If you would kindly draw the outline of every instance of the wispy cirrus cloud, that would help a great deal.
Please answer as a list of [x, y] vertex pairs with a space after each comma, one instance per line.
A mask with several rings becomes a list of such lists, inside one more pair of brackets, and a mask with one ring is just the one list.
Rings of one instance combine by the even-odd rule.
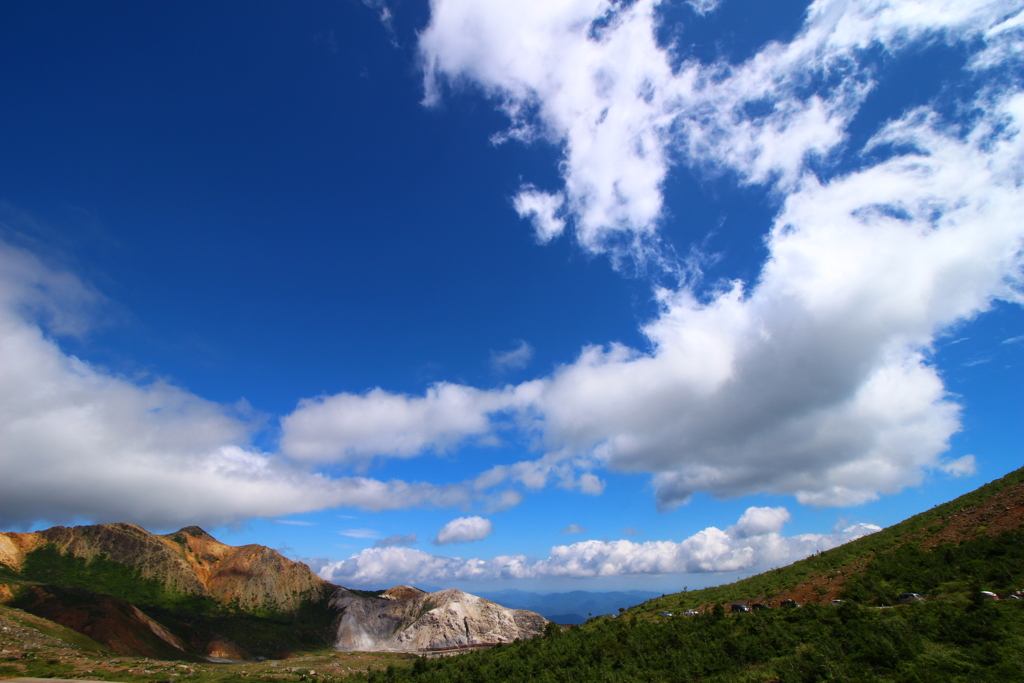
[[519, 370], [525, 368], [533, 358], [534, 350], [528, 343], [522, 340], [518, 340], [512, 349], [502, 352], [492, 352], [491, 357], [491, 364], [493, 369], [500, 373], [515, 370]]
[[350, 529], [338, 531], [339, 534], [350, 538], [367, 539], [375, 539], [380, 536], [379, 532], [372, 529], [360, 528], [362, 529]]
[[374, 543], [374, 547], [380, 548], [397, 547], [408, 547], [417, 544], [417, 533], [412, 533], [407, 535], [391, 535], [387, 537], [379, 539]]

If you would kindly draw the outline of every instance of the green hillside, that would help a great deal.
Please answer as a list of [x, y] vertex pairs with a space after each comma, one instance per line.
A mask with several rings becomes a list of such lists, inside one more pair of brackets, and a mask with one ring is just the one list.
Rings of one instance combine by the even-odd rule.
[[[750, 682], [831, 681], [1021, 681], [1024, 668], [1024, 599], [991, 600], [980, 591], [1007, 593], [1024, 586], [1024, 470], [1018, 470], [969, 494], [872, 535], [790, 565], [727, 585], [665, 596], [633, 608], [618, 618], [602, 617], [565, 632], [551, 627], [545, 637], [452, 658], [417, 661], [413, 667], [371, 672], [356, 679], [373, 683], [402, 681], [431, 682], [658, 681]], [[819, 597], [838, 590], [843, 601], [732, 614], [725, 607], [733, 601], [777, 602], [800, 591]], [[897, 604], [896, 595], [912, 591], [925, 596], [924, 603]], [[689, 608], [702, 610], [698, 616], [679, 616]], [[664, 609], [677, 615], [662, 617]]]
[[[1024, 566], [1019, 562], [1009, 575], [991, 572], [987, 568], [992, 553], [1010, 553], [1003, 562], [1012, 561], [1014, 536], [996, 544], [995, 551], [989, 546], [991, 517], [997, 516], [1012, 529], [1024, 525], [1024, 467], [973, 491], [880, 531], [781, 568], [774, 569], [730, 584], [670, 595], [655, 599], [633, 608], [631, 612], [659, 613], [663, 611], [680, 612], [710, 604], [735, 601], [754, 602], [777, 601], [795, 588], [816, 578], [839, 580], [846, 584], [872, 564], [873, 575], [896, 578], [892, 569], [881, 570], [883, 564], [893, 565], [892, 559], [874, 562], [875, 557], [899, 550], [897, 565], [914, 553], [922, 553], [921, 544], [942, 536], [954, 522], [967, 519], [969, 528], [954, 535], [954, 540], [943, 544], [943, 560], [963, 568], [958, 574], [959, 579], [977, 581], [984, 590], [1001, 591], [1024, 586], [1019, 577]], [[892, 604], [896, 594], [903, 592], [930, 593], [936, 586], [911, 574], [906, 585], [894, 586], [887, 594], [882, 584], [875, 584], [876, 595], [866, 595], [864, 581], [859, 581], [857, 592], [848, 596], [862, 601]], [[1017, 501], [1016, 511], [1006, 512], [1003, 502]], [[841, 598], [852, 586], [840, 591]], [[920, 555], [913, 562], [922, 562]]]

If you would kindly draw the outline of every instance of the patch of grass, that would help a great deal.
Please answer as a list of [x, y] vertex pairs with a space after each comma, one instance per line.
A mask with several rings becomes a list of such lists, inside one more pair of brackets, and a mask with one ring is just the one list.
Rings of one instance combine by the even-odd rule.
[[109, 652], [106, 648], [88, 637], [78, 632], [37, 616], [13, 608], [0, 606], [0, 612], [6, 617], [26, 627], [34, 629], [47, 636], [61, 640], [70, 646], [85, 651], [104, 653]]

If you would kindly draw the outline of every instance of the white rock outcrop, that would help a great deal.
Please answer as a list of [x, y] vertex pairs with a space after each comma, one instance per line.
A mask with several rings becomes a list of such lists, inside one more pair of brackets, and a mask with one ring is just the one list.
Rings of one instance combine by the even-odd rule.
[[339, 589], [329, 604], [339, 612], [335, 622], [335, 648], [344, 651], [413, 651], [481, 644], [505, 643], [533, 637], [542, 633], [549, 620], [533, 612], [509, 609], [485, 599], [453, 589], [430, 593], [408, 586], [399, 586], [387, 590], [378, 597], [367, 597], [345, 589]]

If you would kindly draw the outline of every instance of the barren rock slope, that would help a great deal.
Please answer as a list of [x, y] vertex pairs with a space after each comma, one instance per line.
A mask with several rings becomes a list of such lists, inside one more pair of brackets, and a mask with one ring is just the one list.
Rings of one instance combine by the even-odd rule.
[[452, 589], [429, 594], [406, 585], [388, 589], [379, 597], [365, 597], [341, 588], [331, 600], [331, 606], [338, 610], [335, 647], [340, 650], [369, 651], [389, 650], [410, 651], [489, 643], [504, 643], [540, 635], [548, 622], [544, 617], [529, 611], [508, 609], [482, 598]]

